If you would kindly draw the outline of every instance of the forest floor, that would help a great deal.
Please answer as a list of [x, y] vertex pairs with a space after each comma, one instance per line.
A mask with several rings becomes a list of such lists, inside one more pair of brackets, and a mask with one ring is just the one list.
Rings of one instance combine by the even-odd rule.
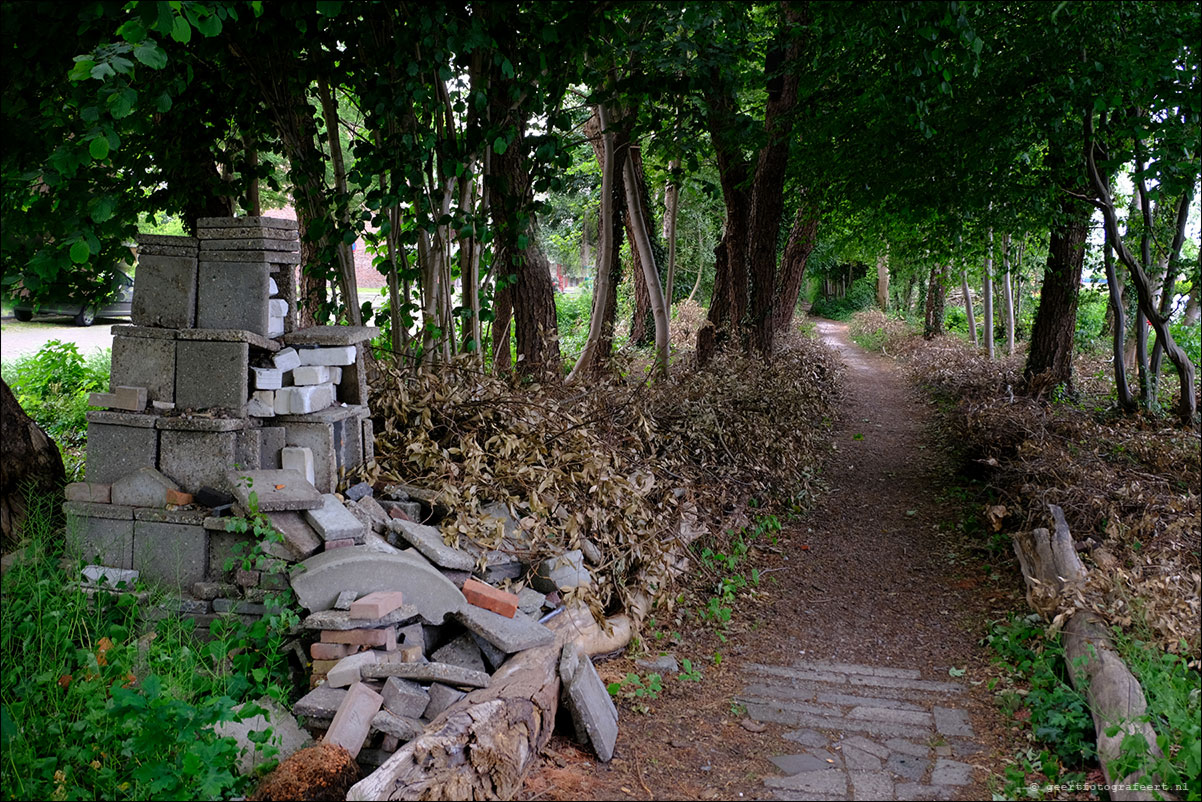
[[[989, 799], [1007, 762], [1026, 744], [1018, 727], [997, 709], [989, 680], [995, 673], [982, 640], [991, 621], [1025, 610], [1022, 579], [1010, 554], [990, 554], [983, 543], [971, 541], [957, 524], [981, 512], [967, 501], [947, 454], [930, 432], [932, 411], [895, 362], [851, 343], [846, 324], [818, 321], [819, 335], [846, 363], [845, 397], [824, 476], [827, 490], [811, 509], [786, 525], [772, 546], [759, 538], [748, 556], [760, 569], [760, 586], [739, 595], [731, 622], [722, 629], [695, 613], [714, 580], [699, 573], [678, 605], [643, 631], [644, 658], [666, 653], [691, 662], [700, 679], [665, 673], [659, 693], [636, 696], [629, 681], [619, 700], [619, 733], [614, 760], [605, 765], [568, 739], [556, 736], [520, 796], [525, 799]], [[633, 671], [646, 685], [649, 672], [631, 651], [596, 665], [605, 682], [620, 682]]]

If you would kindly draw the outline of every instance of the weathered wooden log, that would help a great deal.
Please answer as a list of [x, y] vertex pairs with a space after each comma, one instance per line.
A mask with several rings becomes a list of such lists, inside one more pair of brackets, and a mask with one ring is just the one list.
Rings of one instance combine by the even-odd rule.
[[401, 748], [377, 770], [351, 788], [347, 800], [442, 800], [509, 799], [517, 793], [528, 771], [553, 732], [559, 697], [559, 659], [564, 643], [574, 641], [589, 655], [621, 649], [630, 639], [630, 619], [616, 617], [609, 632], [604, 631], [585, 608], [572, 608], [550, 620], [547, 625], [557, 634], [555, 644], [526, 650], [510, 658], [493, 676], [488, 688], [473, 691], [434, 720], [418, 737]]
[[[1162, 791], [1158, 798], [1142, 787], [1159, 782], [1140, 771], [1117, 778], [1111, 766], [1120, 755], [1122, 740], [1129, 735], [1144, 737], [1153, 756], [1160, 756], [1155, 731], [1148, 722], [1137, 720], [1146, 713], [1146, 702], [1141, 686], [1118, 655], [1104, 625], [1094, 614], [1086, 610], [1059, 611], [1062, 594], [1065, 589], [1084, 582], [1088, 573], [1076, 552], [1070, 531], [1061, 509], [1055, 505], [1049, 505], [1055, 524], [1054, 534], [1041, 528], [1014, 536], [1014, 546], [1027, 586], [1027, 598], [1032, 607], [1047, 619], [1061, 621], [1065, 654], [1074, 688], [1083, 693], [1088, 701], [1095, 726], [1099, 759], [1113, 800], [1146, 800], [1167, 798]], [[1106, 735], [1112, 727], [1119, 727], [1114, 736]]]

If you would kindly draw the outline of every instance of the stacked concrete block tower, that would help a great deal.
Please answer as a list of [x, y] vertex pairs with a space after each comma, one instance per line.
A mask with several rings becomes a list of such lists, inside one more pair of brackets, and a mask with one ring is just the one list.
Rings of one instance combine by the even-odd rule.
[[[68, 487], [69, 538], [86, 560], [108, 568], [130, 570], [185, 594], [235, 578], [223, 567], [245, 536], [226, 531], [227, 514], [247, 512], [252, 491], [285, 540], [271, 546], [282, 561], [299, 561], [327, 546], [319, 521], [323, 509], [342, 504], [334, 494], [357, 468], [374, 458], [363, 355], [375, 328], [335, 326], [297, 328], [295, 271], [300, 261], [298, 231], [292, 221], [261, 217], [200, 219], [196, 237], [140, 236], [131, 325], [114, 326], [111, 393], [96, 394], [91, 403], [109, 408], [89, 413], [86, 482]], [[338, 540], [361, 543], [367, 526], [348, 526]]]

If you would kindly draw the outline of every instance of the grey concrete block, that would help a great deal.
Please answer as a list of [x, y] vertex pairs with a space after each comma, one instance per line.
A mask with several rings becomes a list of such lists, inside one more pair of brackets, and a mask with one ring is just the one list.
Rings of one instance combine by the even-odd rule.
[[130, 318], [135, 325], [176, 329], [192, 328], [196, 321], [197, 279], [197, 260], [195, 256], [170, 256], [152, 255], [142, 251], [139, 255]]
[[428, 694], [429, 700], [422, 717], [431, 721], [465, 696], [465, 692], [435, 681], [430, 686]]
[[348, 539], [362, 541], [368, 530], [367, 526], [356, 517], [333, 494], [324, 494], [321, 498], [323, 505], [304, 511], [305, 519], [325, 541]]
[[213, 432], [237, 432], [246, 429], [250, 424], [245, 418], [229, 418], [213, 417], [203, 414], [185, 413], [162, 415], [156, 418], [155, 428], [165, 431]]
[[374, 441], [374, 424], [371, 418], [365, 417], [361, 421], [362, 430], [363, 464], [368, 465], [375, 460]]
[[273, 470], [281, 468], [281, 452], [286, 444], [284, 427], [276, 426], [265, 426], [259, 429], [260, 449], [260, 468], [264, 470]]
[[134, 516], [134, 508], [106, 503], [72, 501], [63, 503], [63, 511], [67, 516], [80, 518], [87, 517], [116, 520], [132, 520]]
[[208, 539], [203, 526], [197, 526], [137, 521], [134, 527], [133, 560], [132, 568], [139, 571], [145, 579], [161, 583], [170, 590], [182, 593], [193, 584], [205, 579], [208, 563]]
[[464, 607], [467, 603], [461, 592], [436, 569], [423, 560], [405, 553], [383, 554], [364, 546], [351, 546], [317, 554], [300, 564], [291, 576], [292, 586], [301, 604], [309, 610], [328, 610], [343, 590], [354, 590], [361, 595], [378, 590], [401, 590], [409, 602], [417, 607], [424, 620], [440, 624], [448, 614]]
[[377, 659], [377, 651], [370, 650], [349, 655], [338, 661], [336, 665], [327, 672], [326, 683], [333, 687], [347, 687], [361, 680], [361, 670], [367, 665], [375, 663]]
[[173, 431], [161, 431], [160, 436], [160, 449], [159, 470], [178, 483], [185, 492], [195, 493], [203, 486], [224, 487], [226, 475], [235, 461], [236, 432]]
[[531, 579], [531, 584], [538, 590], [548, 593], [592, 584], [592, 575], [584, 563], [584, 556], [581, 550], [571, 550], [557, 557], [547, 559], [540, 563], [535, 574]]
[[173, 339], [114, 336], [112, 346], [110, 392], [118, 386], [134, 386], [145, 387], [149, 401], [173, 402], [175, 390], [176, 347]]
[[971, 784], [973, 765], [948, 759], [941, 758], [936, 761], [931, 777], [931, 785], [966, 785]]
[[572, 716], [576, 731], [577, 739], [591, 743], [599, 759], [607, 763], [612, 757], [618, 733], [618, 713], [614, 704], [588, 656], [581, 653], [575, 643], [570, 642], [565, 645], [560, 657], [561, 695]]
[[293, 250], [299, 248], [299, 240], [298, 233], [293, 220], [293, 229], [278, 228], [267, 226], [251, 225], [202, 229], [197, 232], [199, 241], [259, 238], [266, 238], [291, 242]]
[[158, 414], [126, 411], [104, 410], [91, 410], [86, 413], [86, 418], [89, 423], [97, 423], [138, 428], [156, 428], [156, 423], [159, 419]]
[[338, 386], [339, 399], [345, 404], [368, 406], [369, 397], [365, 364], [364, 358], [365, 344], [361, 343], [356, 346], [357, 356], [353, 363], [343, 366], [341, 380]]
[[858, 801], [871, 802], [894, 799], [894, 788], [892, 778], [887, 773], [874, 771], [851, 771], [849, 775], [853, 788], [853, 799]]
[[66, 544], [69, 555], [78, 557], [88, 562], [120, 569], [133, 569], [132, 551], [133, 545], [134, 523], [133, 519], [120, 520], [88, 517], [82, 518], [68, 514], [66, 528]]
[[223, 217], [213, 217], [199, 218], [197, 222], [197, 231], [199, 240], [211, 236], [225, 236], [218, 230], [232, 228], [260, 228], [296, 232], [299, 226], [295, 219], [263, 216], [225, 216]]
[[363, 677], [368, 678], [385, 678], [393, 676], [418, 682], [438, 682], [453, 686], [476, 688], [487, 687], [490, 679], [488, 674], [448, 664], [433, 662], [403, 662], [401, 654], [394, 652], [385, 654], [381, 653], [377, 661], [363, 668]]
[[241, 559], [250, 553], [253, 542], [252, 536], [244, 533], [207, 531], [208, 545], [208, 578], [232, 582], [236, 568], [241, 565]]
[[420, 718], [423, 714], [430, 702], [430, 694], [421, 686], [414, 682], [396, 677], [390, 677], [385, 682], [382, 692], [384, 700], [384, 707], [399, 716], [411, 718]]
[[239, 470], [259, 470], [261, 466], [262, 445], [261, 440], [261, 428], [248, 428], [237, 432], [235, 440], [235, 456], [234, 467]]
[[500, 668], [508, 656], [505, 652], [475, 633], [469, 633], [479, 648], [490, 671], [494, 672]]
[[[269, 697], [264, 697], [253, 703], [265, 711], [239, 721], [220, 722], [213, 727], [219, 737], [233, 737], [238, 744], [239, 754], [237, 765], [240, 774], [248, 774], [267, 759], [262, 750], [267, 745], [273, 746], [277, 751], [272, 758], [281, 761], [313, 742], [311, 738], [290, 713]], [[260, 733], [268, 729], [272, 730], [266, 744], [253, 742], [249, 737], [251, 733]], [[251, 703], [246, 703], [235, 708], [235, 714], [244, 711]]]
[[300, 254], [296, 252], [275, 251], [233, 250], [202, 251], [201, 258], [233, 265], [295, 265], [300, 265]]
[[323, 543], [320, 537], [305, 520], [301, 513], [294, 511], [267, 512], [267, 516], [271, 523], [273, 528], [283, 536], [283, 545], [289, 550], [291, 560], [304, 560], [321, 549]]
[[447, 644], [434, 651], [431, 656], [433, 661], [447, 663], [486, 673], [487, 671], [481, 650], [474, 640], [471, 633], [464, 633]]
[[348, 610], [333, 609], [317, 611], [306, 617], [301, 624], [302, 628], [316, 630], [345, 631], [355, 629], [370, 629], [395, 626], [415, 619], [420, 615], [414, 606], [405, 604], [377, 619], [352, 618]]
[[340, 474], [345, 476], [361, 465], [363, 457], [362, 432], [362, 425], [360, 419], [353, 417], [334, 423], [334, 435], [336, 466]]
[[309, 327], [296, 330], [284, 336], [284, 342], [288, 345], [340, 346], [351, 345], [372, 340], [379, 336], [379, 328], [368, 326], [347, 326], [331, 325]]
[[333, 428], [333, 423], [309, 423], [285, 422], [285, 445], [310, 449], [314, 457], [315, 487], [321, 493], [331, 493], [336, 490], [338, 478]]
[[279, 350], [282, 346], [275, 340], [252, 331], [239, 329], [183, 329], [176, 333], [176, 340], [211, 342], [246, 343], [251, 347], [273, 353]]
[[255, 505], [260, 512], [272, 512], [290, 510], [304, 510], [318, 508], [324, 504], [322, 497], [301, 474], [292, 470], [281, 469], [277, 470], [242, 471], [226, 471], [223, 484], [230, 488], [238, 504], [244, 509], [251, 510], [250, 495], [254, 492], [256, 499]]
[[264, 237], [253, 235], [218, 239], [207, 237], [200, 242], [200, 257], [205, 258], [210, 251], [232, 250], [236, 251], [255, 250], [299, 252], [299, 241], [274, 237]]
[[433, 527], [398, 519], [391, 519], [388, 524], [388, 528], [403, 538], [434, 564], [441, 567], [458, 570], [471, 571], [475, 566], [475, 559], [471, 554], [446, 545], [439, 530]]
[[196, 410], [217, 408], [228, 410], [240, 417], [244, 414], [248, 393], [248, 344], [242, 343], [191, 341], [181, 340], [176, 342], [177, 365], [174, 401], [177, 407]]
[[780, 771], [787, 775], [792, 775], [810, 771], [824, 770], [832, 767], [828, 753], [822, 752], [822, 757], [806, 752], [794, 754], [774, 756], [769, 759]]
[[263, 336], [268, 336], [269, 268], [265, 262], [257, 264], [219, 261], [216, 254], [203, 253], [199, 262], [196, 326], [203, 329], [236, 329], [250, 331]]
[[293, 714], [308, 718], [327, 721], [333, 718], [347, 695], [347, 689], [337, 689], [322, 685], [308, 693], [293, 705]]
[[399, 715], [386, 708], [378, 711], [372, 720], [372, 729], [396, 738], [400, 741], [407, 742], [417, 737], [423, 730], [424, 724], [415, 717], [408, 717]]
[[146, 466], [155, 467], [158, 463], [159, 434], [154, 428], [125, 426], [88, 422], [88, 433], [86, 480], [91, 483], [112, 483], [124, 476]]
[[943, 736], [961, 736], [972, 737], [974, 733], [969, 717], [966, 711], [959, 709], [936, 706], [933, 709], [934, 721], [937, 731]]
[[466, 605], [455, 613], [455, 617], [466, 627], [506, 653], [512, 653], [537, 646], [548, 645], [554, 641], [554, 633], [543, 625], [523, 616], [505, 617], [491, 611], [471, 605]]
[[143, 467], [113, 482], [111, 486], [111, 499], [113, 504], [137, 507], [152, 507], [161, 508], [166, 505], [166, 495], [168, 490], [179, 490], [179, 485], [153, 467]]

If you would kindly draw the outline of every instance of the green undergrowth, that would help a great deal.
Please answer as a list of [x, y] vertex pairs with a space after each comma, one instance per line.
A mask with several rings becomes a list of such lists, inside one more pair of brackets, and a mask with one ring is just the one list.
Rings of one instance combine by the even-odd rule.
[[35, 353], [4, 362], [1, 373], [25, 411], [60, 447], [68, 482], [82, 479], [87, 430], [88, 395], [93, 392], [107, 392], [109, 388], [111, 351], [106, 349], [84, 358], [75, 344], [51, 340]]
[[[96, 592], [92, 597], [71, 581], [77, 564], [63, 558], [62, 533], [49, 527], [49, 510], [36, 508], [25, 527], [22, 557], [3, 575], [0, 614], [0, 653], [4, 668], [0, 678], [0, 796], [6, 799], [220, 799], [245, 795], [252, 780], [236, 772], [237, 746], [231, 738], [217, 738], [212, 725], [263, 712], [252, 703], [235, 715], [238, 704], [267, 696], [286, 701], [289, 679], [283, 640], [291, 622], [287, 614], [269, 616], [251, 625], [232, 615], [213, 622], [207, 632], [196, 632], [194, 620], [154, 615], [164, 594], [141, 584], [137, 593]], [[265, 740], [269, 731], [254, 737]]]

